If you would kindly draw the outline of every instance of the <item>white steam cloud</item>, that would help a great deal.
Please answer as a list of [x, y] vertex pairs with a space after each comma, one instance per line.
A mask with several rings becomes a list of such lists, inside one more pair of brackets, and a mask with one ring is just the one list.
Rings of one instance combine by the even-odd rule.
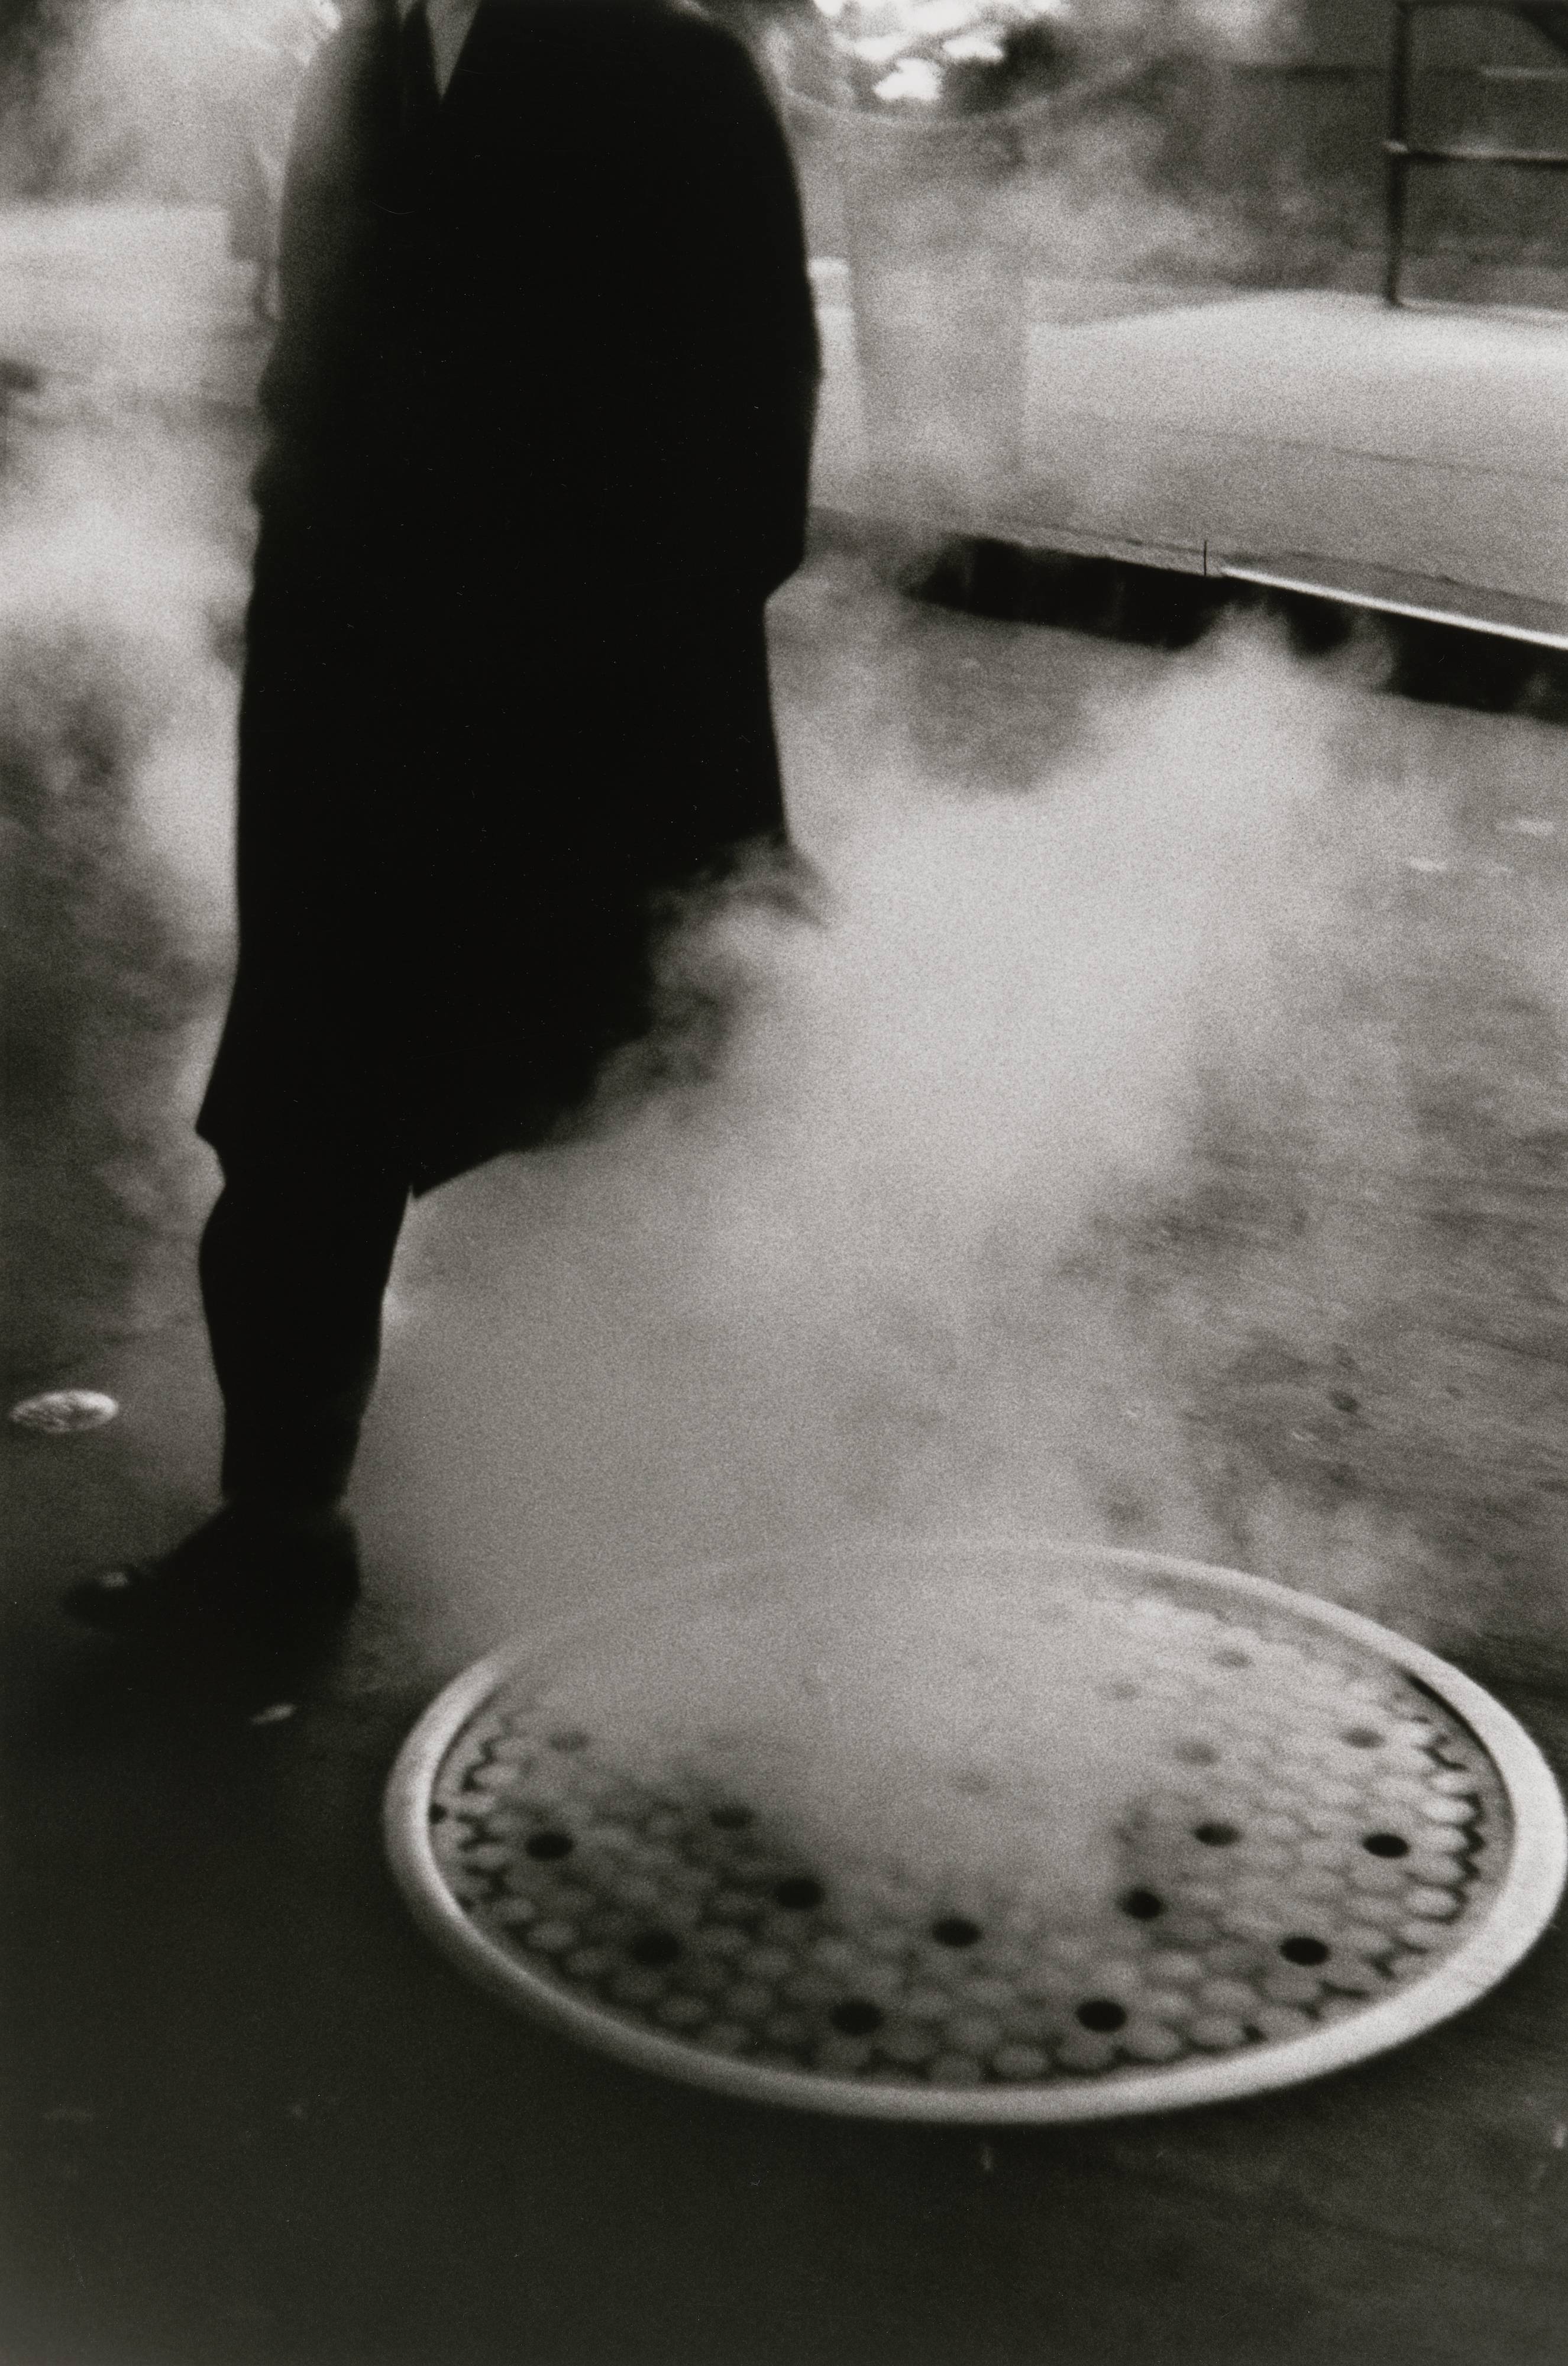
[[1089, 1596], [1071, 1563], [1060, 1590], [1028, 1560], [987, 1559], [978, 1577], [974, 1556], [935, 1544], [904, 1553], [818, 1546], [802, 1569], [776, 1560], [705, 1586], [680, 1583], [660, 1606], [634, 1605], [624, 1639], [581, 1632], [564, 1645], [533, 1702], [555, 1728], [611, 1737], [622, 1764], [666, 1772], [717, 1798], [765, 1801], [770, 1846], [799, 1864], [831, 1863], [840, 1893], [871, 1905], [889, 1877], [986, 1916], [1001, 1882], [1014, 1905], [1032, 1894], [1076, 1921], [1109, 1911], [1122, 1871], [1117, 1812], [1145, 1788], [1180, 1708], [1148, 1696], [1146, 1659], [1113, 1604]]
[[[474, 1641], [527, 1622], [540, 1564], [553, 1605], [617, 1590], [660, 1562], [796, 1537], [806, 1574], [775, 1604], [763, 1574], [747, 1632], [695, 1616], [651, 1639], [638, 1623], [625, 1664], [553, 1702], [626, 1744], [715, 1756], [714, 1733], [739, 1732], [745, 1778], [806, 1844], [839, 1864], [877, 1854], [935, 1874], [969, 1857], [1048, 1849], [1054, 1887], [1091, 1910], [1118, 1862], [1112, 1829], [1157, 1740], [1145, 1716], [1107, 1707], [1102, 1679], [1117, 1639], [1089, 1623], [981, 1620], [963, 1591], [943, 1606], [840, 1541], [877, 1532], [1114, 1534], [1110, 1500], [1141, 1484], [1139, 1538], [1190, 1547], [1203, 1511], [1158, 1374], [1093, 1258], [1100, 1231], [1168, 1211], [1202, 1172], [1203, 1128], [1264, 1122], [1303, 1068], [1303, 1035], [1336, 1008], [1335, 696], [1264, 639], [1234, 633], [1092, 729], [1032, 792], [921, 803], [863, 779], [852, 822], [824, 851], [826, 913], [803, 924], [754, 884], [697, 915], [669, 952], [673, 1008], [724, 998], [732, 1021], [716, 1076], [640, 1098], [636, 1058], [610, 1083], [593, 1138], [468, 1179], [421, 1213], [405, 1263], [390, 1422], [371, 1490], [442, 1588], [437, 1623]], [[985, 1797], [952, 1778], [986, 1735]], [[1130, 1397], [1152, 1416], [1140, 1436], [1124, 1416]], [[1056, 1805], [1041, 1840], [1041, 1786]]]
[[[734, 1017], [717, 1076], [638, 1098], [637, 1063], [607, 1091], [598, 1135], [484, 1170], [423, 1204], [410, 1230], [384, 1406], [364, 1491], [371, 1524], [425, 1587], [437, 1630], [476, 1644], [682, 1561], [864, 1528], [1099, 1537], [1254, 1566], [1448, 1642], [1551, 1617], [1542, 1588], [1490, 1559], [1479, 1504], [1549, 1447], [1543, 1405], [1501, 1371], [1495, 1414], [1477, 1426], [1467, 1330], [1520, 1290], [1511, 1235], [1489, 1234], [1458, 1279], [1427, 1203], [1524, 1168], [1560, 1121], [1565, 1086], [1543, 882], [1509, 856], [1552, 847], [1476, 818], [1476, 798], [1539, 811], [1554, 753], [1542, 727], [1415, 711], [1232, 631], [1138, 693], [1121, 682], [1079, 716], [1032, 786], [955, 788], [952, 760], [907, 728], [942, 698], [873, 606], [852, 663], [801, 587], [813, 695], [795, 735], [800, 827], [829, 883], [821, 925], [787, 921], [769, 896], [739, 890], [671, 947], [674, 1005], [722, 990]], [[1455, 1078], [1467, 1071], [1463, 1144], [1446, 1134]], [[1522, 1027], [1535, 1047], [1522, 1069], [1496, 1043]], [[1461, 918], [1440, 883], [1465, 881]]]
[[23, 118], [13, 120], [5, 178], [81, 197], [230, 206], [245, 213], [272, 203], [298, 85], [312, 49], [338, 19], [332, 0], [85, 0], [57, 19]]
[[[1104, 1380], [1107, 1342], [1031, 1332], [1098, 1224], [1161, 1204], [1196, 1176], [1204, 1112], [1262, 1110], [1315, 1015], [1327, 1025], [1336, 880], [1323, 806], [1334, 699], [1272, 648], [1232, 641], [1102, 725], [1037, 793], [910, 806], [908, 782], [862, 780], [855, 820], [826, 854], [830, 909], [820, 927], [783, 918], [771, 899], [739, 892], [671, 949], [681, 986], [727, 992], [736, 1011], [719, 1078], [622, 1108], [591, 1143], [487, 1171], [429, 1205], [410, 1250], [433, 1274], [432, 1392], [446, 1401], [438, 1455], [408, 1436], [438, 1557], [475, 1543], [502, 1622], [515, 1611], [505, 1572], [587, 1437], [613, 1455], [632, 1549], [639, 1515], [657, 1532], [700, 1503], [697, 1528], [715, 1548], [758, 1540], [798, 1524], [1005, 1511], [1095, 1526], [1094, 1498], [1049, 1401]], [[618, 1409], [547, 1402], [539, 1391], [607, 1380]]]
[[[979, 1816], [991, 1857], [1034, 1817], [1030, 1763], [1060, 1808], [1043, 1846], [1053, 1884], [1089, 1909], [1119, 1861], [1113, 1834], [1158, 1734], [1107, 1718], [1102, 1681], [1115, 1639], [996, 1622], [992, 1605], [905, 1596], [876, 1538], [1052, 1536], [1143, 1546], [1260, 1570], [1449, 1647], [1560, 1628], [1554, 1506], [1530, 1507], [1529, 1470], [1551, 1457], [1551, 1389], [1476, 1340], [1529, 1303], [1516, 1234], [1482, 1231], [1465, 1269], [1432, 1217], [1518, 1166], [1564, 1116], [1563, 1016], [1539, 968], [1551, 888], [1516, 857], [1551, 849], [1552, 741], [1539, 727], [1409, 710], [1358, 680], [1361, 655], [1308, 669], [1259, 630], [1230, 626], [1154, 678], [1125, 658], [1075, 716], [1056, 706], [1036, 776], [1002, 791], [994, 758], [966, 784], [944, 695], [962, 701], [961, 650], [990, 634], [987, 688], [1018, 720], [1030, 694], [1000, 670], [998, 627], [913, 627], [872, 597], [837, 643], [821, 577], [787, 595], [779, 644], [802, 794], [795, 819], [827, 884], [820, 919], [789, 919], [761, 879], [698, 911], [668, 950], [672, 1012], [724, 999], [731, 1026], [716, 1074], [650, 1090], [636, 1057], [607, 1083], [596, 1132], [541, 1155], [499, 1163], [423, 1202], [407, 1237], [384, 1397], [362, 1487], [368, 1528], [443, 1658], [580, 1607], [626, 1604], [625, 1658], [560, 1706], [656, 1757], [685, 1740], [717, 1780], [715, 1733], [741, 1730], [743, 1772], [804, 1845], [841, 1865], [881, 1854], [935, 1875]], [[761, 1574], [745, 1634], [694, 1612], [650, 1634], [635, 1590], [694, 1562], [776, 1548], [792, 1554], [786, 1592]], [[993, 1781], [978, 1805], [953, 1777], [980, 1731]], [[1059, 662], [1060, 643], [1013, 635], [1020, 670]], [[1522, 1528], [1546, 1548], [1531, 1572], [1496, 1544]], [[1049, 1731], [1028, 1735], [1024, 1696], [1050, 1700]]]
[[213, 1033], [212, 993], [228, 963], [235, 675], [220, 650], [243, 592], [243, 565], [223, 530], [232, 496], [202, 445], [118, 402], [43, 392], [8, 422], [9, 470], [0, 492], [0, 740], [8, 903], [6, 984], [10, 1064], [6, 1138], [13, 1236], [22, 1252], [14, 1279], [10, 1351], [24, 1368], [44, 1372], [68, 1363], [105, 1326], [134, 1326], [190, 1292], [187, 1237], [211, 1187], [210, 1161], [189, 1132]]

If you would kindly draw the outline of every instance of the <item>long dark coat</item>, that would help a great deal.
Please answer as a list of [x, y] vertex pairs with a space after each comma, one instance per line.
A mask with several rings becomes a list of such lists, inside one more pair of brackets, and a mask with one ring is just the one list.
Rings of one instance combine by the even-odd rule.
[[581, 1094], [604, 1051], [645, 1024], [648, 914], [660, 891], [710, 872], [737, 842], [784, 836], [762, 636], [763, 600], [800, 560], [818, 350], [795, 190], [785, 146], [761, 83], [741, 47], [707, 21], [651, 0], [483, 0], [445, 100], [412, 126], [400, 107], [394, 16], [348, 27], [320, 52], [304, 94], [288, 174], [281, 254], [282, 324], [262, 390], [271, 441], [255, 485], [261, 522], [240, 725], [239, 975], [199, 1126], [225, 1160], [352, 1158], [400, 1166], [419, 1189], [543, 1130]]

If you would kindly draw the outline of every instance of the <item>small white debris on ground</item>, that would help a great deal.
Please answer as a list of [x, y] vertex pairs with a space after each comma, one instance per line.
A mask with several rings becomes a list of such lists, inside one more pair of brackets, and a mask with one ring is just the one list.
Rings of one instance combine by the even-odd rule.
[[10, 1409], [9, 1419], [14, 1425], [39, 1435], [66, 1435], [99, 1428], [116, 1418], [120, 1409], [116, 1399], [101, 1391], [85, 1389], [63, 1389], [41, 1392], [20, 1401]]

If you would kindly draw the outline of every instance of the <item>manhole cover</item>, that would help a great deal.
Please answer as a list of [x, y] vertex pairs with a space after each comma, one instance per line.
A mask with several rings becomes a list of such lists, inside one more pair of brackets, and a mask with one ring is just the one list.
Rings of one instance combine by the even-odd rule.
[[481, 1662], [442, 1694], [404, 1746], [387, 1799], [389, 1853], [410, 1906], [438, 1944], [492, 1990], [581, 2040], [663, 2073], [761, 2099], [844, 2112], [951, 2120], [1070, 2120], [1168, 2108], [1295, 2082], [1385, 2049], [1459, 2011], [1503, 1976], [1540, 1933], [1560, 1894], [1566, 1858], [1562, 1802], [1536, 1748], [1506, 1711], [1446, 1662], [1362, 1618], [1257, 1578], [1162, 1557], [1066, 1546], [897, 1542], [782, 1555], [729, 1566], [541, 1634]]

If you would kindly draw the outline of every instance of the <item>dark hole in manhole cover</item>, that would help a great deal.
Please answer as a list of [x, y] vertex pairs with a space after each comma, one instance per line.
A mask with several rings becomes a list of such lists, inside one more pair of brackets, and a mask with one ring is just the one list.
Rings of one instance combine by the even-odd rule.
[[785, 1909], [800, 1910], [815, 1908], [822, 1903], [825, 1894], [822, 1885], [810, 1876], [791, 1876], [779, 1883], [773, 1892], [775, 1902]]
[[1364, 1836], [1361, 1844], [1366, 1851], [1379, 1857], [1391, 1859], [1402, 1857], [1409, 1853], [1410, 1843], [1401, 1835], [1386, 1831], [1376, 1831]]
[[633, 1942], [628, 1950], [631, 1959], [639, 1966], [651, 1968], [662, 1967], [676, 1961], [682, 1952], [680, 1941], [671, 1933], [660, 1930], [644, 1933]]
[[850, 1998], [839, 2005], [830, 2013], [831, 2023], [838, 2032], [852, 2036], [868, 2035], [881, 2027], [885, 2017], [881, 2008], [868, 2000]]
[[983, 1935], [981, 1926], [970, 1919], [963, 1916], [949, 1916], [939, 1919], [931, 1927], [931, 1935], [941, 1944], [955, 1948], [964, 1948], [976, 1944]]
[[1381, 1747], [1385, 1738], [1382, 1730], [1366, 1726], [1354, 1726], [1343, 1730], [1339, 1738], [1346, 1745], [1358, 1749], [1371, 1749]]
[[533, 1833], [525, 1843], [525, 1852], [531, 1858], [540, 1861], [558, 1860], [571, 1853], [575, 1844], [570, 1835], [556, 1830], [547, 1830]]
[[1193, 1837], [1205, 1846], [1221, 1847], [1234, 1844], [1240, 1837], [1239, 1828], [1231, 1823], [1221, 1821], [1209, 1821], [1193, 1828]]
[[1077, 2006], [1076, 2017], [1086, 2029], [1098, 2034], [1108, 2034], [1120, 2030], [1126, 2022], [1128, 2017], [1125, 2008], [1111, 2000], [1091, 1999]]
[[1120, 1901], [1122, 1911], [1136, 1921], [1153, 1921], [1165, 1911], [1164, 1900], [1156, 1893], [1146, 1888], [1136, 1887], [1125, 1892]]
[[1279, 1952], [1287, 1961], [1299, 1966], [1314, 1966], [1327, 1961], [1331, 1951], [1328, 1945], [1317, 1938], [1306, 1935], [1287, 1937], [1280, 1944]]

